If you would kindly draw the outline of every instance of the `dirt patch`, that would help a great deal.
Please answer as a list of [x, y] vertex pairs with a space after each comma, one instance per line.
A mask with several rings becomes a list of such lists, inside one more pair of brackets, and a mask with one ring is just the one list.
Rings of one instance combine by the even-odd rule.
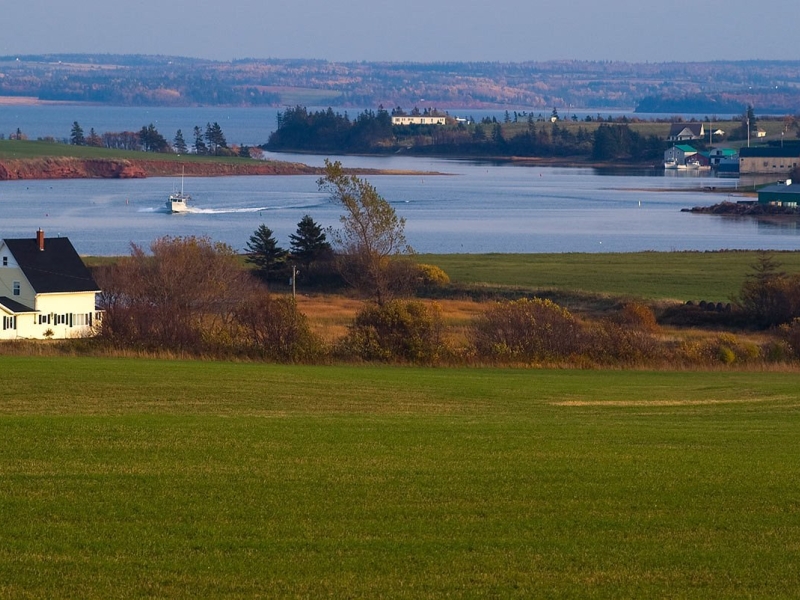
[[591, 400], [587, 401], [579, 400], [573, 400], [549, 403], [553, 406], [580, 407], [668, 407], [691, 406], [701, 406], [731, 404], [743, 404], [758, 403], [778, 400], [786, 398], [749, 398], [747, 399], [719, 399], [697, 400], [626, 400], [622, 401], [608, 400]]

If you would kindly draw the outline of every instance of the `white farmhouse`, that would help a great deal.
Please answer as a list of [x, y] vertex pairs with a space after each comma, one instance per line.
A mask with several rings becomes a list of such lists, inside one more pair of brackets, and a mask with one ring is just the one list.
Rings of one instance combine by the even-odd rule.
[[675, 142], [704, 139], [705, 131], [703, 123], [696, 122], [694, 123], [672, 123], [667, 139], [669, 141]]
[[68, 238], [45, 239], [44, 233], [40, 228], [35, 238], [15, 239], [3, 239], [0, 243], [0, 315], [2, 319], [0, 339], [42, 339], [51, 338], [60, 339], [91, 336], [102, 314], [96, 307], [96, 295], [101, 291]]
[[424, 115], [396, 115], [392, 117], [392, 125], [398, 126], [407, 125], [446, 125], [446, 116]]

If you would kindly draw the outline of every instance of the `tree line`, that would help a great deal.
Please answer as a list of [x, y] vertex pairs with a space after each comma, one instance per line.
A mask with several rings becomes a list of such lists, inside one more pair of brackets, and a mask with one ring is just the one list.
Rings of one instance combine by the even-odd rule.
[[[447, 125], [415, 125], [393, 126], [390, 113], [380, 106], [377, 112], [364, 111], [354, 120], [331, 109], [314, 111], [298, 106], [278, 113], [277, 127], [263, 148], [275, 151], [298, 151], [354, 153], [362, 152], [381, 153], [405, 152], [419, 154], [466, 156], [581, 157], [604, 161], [618, 159], [637, 161], [660, 161], [667, 146], [665, 140], [654, 135], [642, 135], [625, 123], [602, 123], [592, 131], [580, 126], [566, 126], [559, 119], [555, 108], [549, 122], [537, 121], [529, 113], [526, 128], [510, 127], [510, 115], [503, 124], [494, 119], [485, 119], [479, 123], [448, 120]], [[398, 106], [391, 114], [406, 114]]]
[[261, 155], [260, 149], [245, 146], [229, 146], [221, 126], [216, 122], [206, 124], [205, 128], [196, 125], [192, 130], [191, 146], [187, 141], [181, 129], [177, 130], [172, 141], [168, 141], [152, 123], [143, 126], [138, 131], [110, 132], [99, 134], [92, 127], [87, 135], [79, 122], [74, 121], [70, 130], [69, 141], [70, 145], [100, 147], [112, 149], [161, 153], [194, 154], [204, 156], [228, 156], [257, 157]]
[[[325, 103], [336, 102], [341, 106], [372, 107], [391, 98], [393, 103], [410, 104], [423, 97], [440, 105], [475, 107], [483, 106], [588, 107], [624, 108], [634, 106], [647, 96], [670, 99], [687, 97], [687, 88], [694, 91], [687, 98], [710, 98], [714, 102], [703, 102], [704, 109], [688, 111], [715, 114], [738, 111], [749, 101], [763, 111], [787, 113], [796, 110], [799, 103], [800, 61], [738, 61], [637, 63], [615, 61], [477, 62], [396, 63], [359, 61], [349, 63], [294, 59], [214, 61], [170, 56], [56, 54], [52, 55], [0, 57], [4, 77], [0, 78], [0, 96], [34, 96], [44, 100], [76, 101], [135, 106], [245, 105], [287, 105], [293, 90], [314, 89], [326, 94]], [[668, 114], [677, 114], [675, 104], [660, 107]], [[722, 110], [736, 104], [736, 110]]]
[[277, 150], [292, 149], [312, 151], [328, 151], [343, 150], [349, 152], [374, 151], [394, 141], [391, 118], [388, 112], [381, 106], [376, 112], [367, 110], [361, 113], [351, 120], [347, 113], [334, 112], [332, 108], [312, 112], [301, 106], [297, 106], [278, 113], [277, 118], [277, 128], [270, 136], [265, 148]]

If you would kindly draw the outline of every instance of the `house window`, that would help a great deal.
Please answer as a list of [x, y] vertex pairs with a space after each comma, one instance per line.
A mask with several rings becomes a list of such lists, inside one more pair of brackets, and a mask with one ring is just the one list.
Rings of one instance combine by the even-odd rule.
[[16, 316], [3, 316], [3, 330], [12, 329], [16, 329]]
[[14, 281], [13, 284], [13, 295], [15, 296], [19, 296], [21, 292], [20, 283], [19, 281]]
[[7, 256], [3, 256], [2, 261], [3, 266], [8, 266], [8, 258]]

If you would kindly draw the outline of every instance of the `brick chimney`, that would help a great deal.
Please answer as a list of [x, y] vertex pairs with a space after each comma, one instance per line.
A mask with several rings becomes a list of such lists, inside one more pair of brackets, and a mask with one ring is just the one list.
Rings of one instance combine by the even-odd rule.
[[40, 251], [44, 251], [44, 232], [40, 227], [36, 233], [36, 239], [38, 247]]

